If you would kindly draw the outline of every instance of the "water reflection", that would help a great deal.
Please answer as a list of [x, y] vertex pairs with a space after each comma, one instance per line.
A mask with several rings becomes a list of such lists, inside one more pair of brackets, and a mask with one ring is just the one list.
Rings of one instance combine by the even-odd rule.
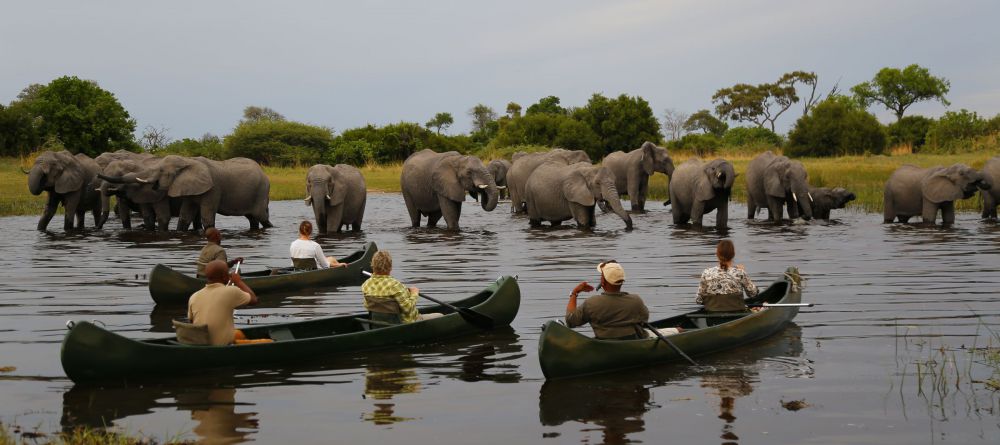
[[635, 442], [630, 436], [645, 431], [646, 425], [643, 417], [646, 412], [659, 406], [653, 401], [652, 392], [657, 388], [683, 381], [691, 377], [690, 372], [694, 372], [701, 381], [700, 386], [709, 389], [709, 396], [717, 398], [718, 418], [722, 420], [720, 437], [725, 445], [736, 444], [739, 438], [735, 431], [736, 413], [736, 400], [753, 392], [760, 368], [775, 365], [796, 370], [785, 375], [794, 376], [811, 375], [811, 364], [797, 358], [802, 354], [801, 328], [793, 323], [782, 332], [764, 340], [729, 351], [698, 359], [702, 367], [696, 368], [673, 364], [617, 373], [613, 375], [588, 377], [558, 381], [547, 381], [542, 387], [539, 400], [540, 422], [546, 426], [558, 426], [570, 421], [599, 426], [600, 442], [587, 437], [593, 428], [586, 426], [580, 430], [586, 437], [580, 441], [587, 443], [620, 444]]
[[[368, 366], [365, 372], [365, 398], [373, 400], [374, 410], [370, 413], [365, 413], [362, 418], [377, 425], [387, 425], [415, 419], [411, 417], [403, 417], [395, 414], [395, 404], [390, 402], [394, 396], [401, 394], [411, 394], [420, 392], [422, 387], [416, 372], [412, 369], [383, 369], [373, 366]], [[402, 360], [407, 360], [410, 356], [403, 356]]]
[[247, 412], [245, 407], [253, 405], [236, 403], [236, 387], [195, 387], [183, 390], [160, 388], [110, 388], [106, 389], [75, 387], [64, 393], [61, 424], [65, 432], [82, 425], [94, 428], [112, 427], [119, 420], [132, 416], [152, 413], [155, 409], [172, 408], [188, 412], [196, 424], [192, 430], [202, 444], [230, 444], [244, 442], [259, 426], [256, 412]]

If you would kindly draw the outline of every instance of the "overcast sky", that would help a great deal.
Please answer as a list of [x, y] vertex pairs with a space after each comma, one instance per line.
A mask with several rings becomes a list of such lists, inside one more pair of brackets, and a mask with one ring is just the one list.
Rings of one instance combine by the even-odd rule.
[[[95, 81], [114, 94], [137, 121], [139, 130], [147, 125], [166, 128], [173, 139], [230, 133], [246, 105], [269, 106], [293, 120], [343, 129], [364, 125], [408, 121], [422, 123], [444, 110], [457, 119], [449, 134], [465, 132], [471, 127], [467, 110], [481, 102], [502, 113], [510, 100], [525, 107], [548, 95], [559, 96], [566, 107], [584, 105], [592, 93], [642, 95], [660, 119], [667, 108], [688, 112], [711, 107], [710, 98], [717, 89], [739, 83], [768, 82], [793, 69], [817, 72], [823, 92], [839, 81], [842, 91], [873, 76], [881, 67], [919, 64], [951, 81], [950, 109], [966, 108], [990, 116], [1000, 113], [1000, 2], [996, 1], [701, 1], [350, 1], [33, 1], [4, 2], [0, 9], [0, 102], [8, 103], [26, 86], [69, 74]], [[909, 113], [936, 116], [949, 109], [934, 102], [914, 106]], [[802, 112], [797, 106], [779, 120], [779, 131], [785, 131]], [[884, 123], [892, 120], [888, 112], [877, 110]]]

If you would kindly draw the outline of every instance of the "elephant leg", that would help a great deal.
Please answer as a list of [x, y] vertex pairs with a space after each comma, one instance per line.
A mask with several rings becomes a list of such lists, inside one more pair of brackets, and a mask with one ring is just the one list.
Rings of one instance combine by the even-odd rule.
[[903, 223], [909, 223], [911, 216], [898, 215], [897, 218], [898, 222]]
[[722, 230], [728, 228], [728, 199], [716, 206], [716, 228]]
[[886, 188], [883, 195], [883, 219], [884, 223], [892, 223], [896, 216], [894, 208], [893, 194]]
[[648, 185], [649, 177], [645, 176], [640, 178], [639, 182], [639, 186], [637, 192], [636, 201], [638, 204], [638, 212], [645, 212], [645, 207], [646, 199], [648, 191]]
[[442, 216], [442, 212], [439, 210], [433, 211], [427, 214], [428, 221], [427, 222], [427, 227], [432, 228], [436, 227], [438, 222]]
[[754, 201], [751, 194], [747, 193], [747, 202], [748, 214], [747, 219], [752, 221], [755, 217], [755, 214], [757, 210], [757, 206]]
[[925, 199], [923, 201], [921, 217], [922, 215], [922, 222], [925, 224], [932, 225], [936, 223], [936, 217], [938, 210], [939, 206]]
[[69, 196], [65, 196], [63, 201], [64, 211], [64, 230], [72, 230], [74, 227], [74, 223], [77, 216], [78, 199], [76, 199], [71, 195]]
[[690, 218], [693, 225], [700, 227], [703, 225], [703, 220], [705, 204], [704, 202], [697, 199], [695, 199], [692, 204], [691, 212]]
[[953, 201], [949, 201], [941, 204], [942, 224], [949, 225], [954, 224], [955, 218], [955, 206]]
[[327, 214], [327, 220], [326, 222], [328, 231], [336, 233], [342, 232], [341, 228], [343, 217], [344, 205], [338, 205], [326, 208]]
[[790, 220], [794, 220], [799, 218], [799, 212], [798, 205], [797, 201], [793, 199], [794, 200], [786, 200], [787, 212]]
[[529, 223], [530, 227], [535, 228], [539, 227], [542, 225], [542, 221], [539, 219], [533, 219], [529, 218]]
[[125, 229], [131, 229], [131, 211], [127, 203], [123, 202], [119, 199], [117, 199], [116, 207], [116, 211], [121, 221], [122, 227]]
[[204, 200], [196, 207], [200, 214], [200, 220], [204, 229], [211, 227], [215, 227], [215, 222], [217, 207], [206, 200]]
[[995, 198], [991, 192], [987, 191], [983, 191], [981, 192], [983, 208], [982, 217], [985, 219], [997, 219], [997, 202]]
[[675, 203], [672, 208], [671, 211], [673, 222], [676, 225], [682, 224], [687, 222], [688, 216], [685, 212], [681, 207], [682, 206], [677, 205], [675, 200]]
[[[420, 211], [417, 209], [408, 193], [403, 193], [404, 200], [411, 222], [411, 227], [416, 228], [420, 227], [420, 222], [421, 218]], [[429, 220], [428, 222], [428, 227], [432, 226]]]
[[246, 215], [251, 230], [259, 230], [260, 226], [260, 222], [254, 216], [250, 215]]
[[158, 230], [164, 232], [169, 231], [169, 224], [171, 217], [171, 212], [170, 205], [168, 200], [162, 200], [151, 205], [153, 219], [149, 228], [149, 230]]
[[442, 215], [449, 230], [460, 230], [459, 222], [462, 204], [461, 202], [454, 202], [446, 198], [439, 196], [439, 203]]
[[578, 228], [588, 230], [592, 227], [592, 212], [588, 212], [586, 208], [578, 204], [570, 203], [570, 208], [573, 218], [577, 224]]
[[630, 179], [627, 184], [627, 191], [629, 196], [631, 212], [638, 213], [642, 211], [640, 202], [639, 197], [640, 181], [636, 178], [628, 178]]
[[52, 193], [50, 193], [44, 210], [42, 216], [41, 216], [37, 225], [37, 230], [44, 231], [56, 212], [59, 204], [59, 199]]
[[769, 219], [775, 223], [779, 223], [782, 221], [783, 213], [783, 209], [782, 202], [770, 196], [767, 198], [768, 202]]
[[198, 212], [198, 204], [185, 200], [181, 202], [177, 226], [177, 230], [182, 231], [187, 231], [194, 220], [199, 217]]

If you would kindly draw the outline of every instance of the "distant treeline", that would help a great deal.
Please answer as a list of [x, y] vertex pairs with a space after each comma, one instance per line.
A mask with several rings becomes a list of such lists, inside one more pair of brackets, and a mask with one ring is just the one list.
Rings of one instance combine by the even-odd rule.
[[[505, 156], [520, 146], [562, 147], [585, 150], [595, 160], [614, 151], [635, 149], [646, 140], [705, 156], [732, 150], [751, 151], [779, 148], [789, 155], [818, 157], [884, 153], [893, 146], [914, 152], [949, 153], [998, 149], [1000, 114], [988, 119], [968, 110], [947, 111], [938, 119], [904, 114], [913, 103], [935, 100], [947, 106], [950, 83], [916, 64], [903, 68], [883, 68], [869, 81], [853, 86], [846, 95], [834, 84], [826, 94], [818, 93], [819, 79], [815, 73], [793, 70], [774, 82], [754, 85], [742, 83], [718, 90], [711, 98], [712, 108], [689, 113], [667, 108], [658, 120], [648, 102], [640, 96], [595, 94], [582, 106], [564, 106], [558, 97], [548, 96], [525, 108], [511, 101], [500, 114], [487, 104], [477, 104], [466, 112], [473, 125], [469, 134], [448, 135], [446, 130], [455, 122], [452, 113], [439, 112], [426, 123], [400, 122], [383, 126], [370, 125], [337, 131], [332, 128], [291, 121], [269, 107], [249, 106], [230, 134], [220, 137], [209, 133], [197, 138], [173, 139], [163, 127], [148, 126], [136, 137], [136, 122], [114, 97], [93, 81], [69, 77], [57, 78], [46, 85], [30, 84], [7, 106], [0, 105], [0, 156], [23, 156], [41, 149], [66, 149], [95, 156], [102, 152], [121, 149], [224, 159], [241, 155], [276, 167], [317, 163], [380, 164], [402, 161], [412, 153], [424, 149], [479, 154], [483, 157]], [[776, 121], [800, 103], [801, 112], [789, 134], [775, 133]], [[894, 112], [897, 121], [884, 126], [867, 110], [877, 105]]]

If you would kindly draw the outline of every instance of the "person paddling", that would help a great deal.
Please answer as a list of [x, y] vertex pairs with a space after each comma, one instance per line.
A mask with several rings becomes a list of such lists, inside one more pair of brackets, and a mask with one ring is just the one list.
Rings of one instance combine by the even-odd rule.
[[744, 300], [744, 292], [748, 298], [757, 297], [759, 290], [746, 273], [743, 264], [733, 265], [735, 250], [733, 242], [729, 240], [721, 240], [717, 245], [716, 251], [718, 266], [707, 268], [702, 273], [696, 299], [696, 303], [704, 305], [705, 310], [713, 312], [743, 312], [748, 310]]
[[375, 253], [371, 261], [372, 276], [361, 285], [364, 300], [363, 305], [372, 315], [373, 319], [395, 323], [409, 323], [439, 317], [444, 314], [438, 313], [420, 314], [415, 306], [419, 295], [419, 289], [415, 287], [407, 287], [391, 276], [392, 268], [392, 257], [389, 251], [381, 250]]
[[[214, 260], [207, 264], [205, 270], [207, 282], [204, 288], [198, 291], [191, 296], [188, 303], [188, 318], [193, 325], [207, 325], [210, 345], [218, 346], [231, 344], [252, 343], [271, 340], [248, 340], [242, 331], [235, 329], [233, 317], [235, 308], [246, 305], [256, 305], [259, 301], [255, 293], [243, 281], [238, 272], [230, 274], [228, 265], [224, 261]], [[235, 286], [226, 286], [231, 281]]]
[[228, 260], [226, 250], [221, 246], [222, 236], [219, 230], [214, 227], [210, 227], [204, 231], [207, 242], [200, 252], [196, 263], [197, 269], [196, 276], [204, 278], [206, 265], [212, 261], [219, 260], [226, 262], [228, 267], [232, 267], [237, 263], [243, 262], [245, 258], [239, 257], [232, 260]]

